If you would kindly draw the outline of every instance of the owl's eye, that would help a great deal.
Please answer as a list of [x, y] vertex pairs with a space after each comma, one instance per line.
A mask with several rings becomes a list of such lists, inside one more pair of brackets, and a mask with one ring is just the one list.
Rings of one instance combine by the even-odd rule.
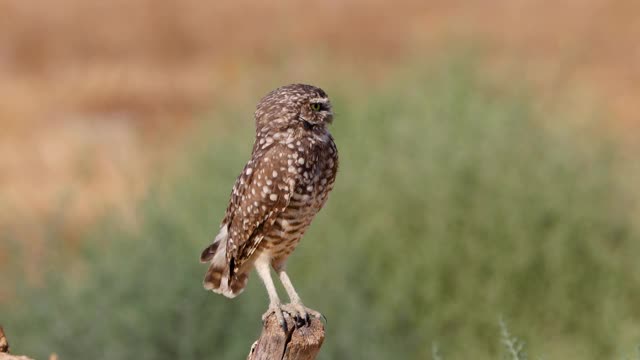
[[320, 103], [311, 103], [310, 105], [312, 110], [317, 112], [321, 110], [322, 107]]

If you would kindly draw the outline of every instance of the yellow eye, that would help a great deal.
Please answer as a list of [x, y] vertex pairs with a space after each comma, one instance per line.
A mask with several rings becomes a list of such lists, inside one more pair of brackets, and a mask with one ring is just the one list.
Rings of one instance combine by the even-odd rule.
[[321, 110], [321, 104], [319, 103], [311, 103], [311, 105], [310, 105], [312, 110], [317, 112]]

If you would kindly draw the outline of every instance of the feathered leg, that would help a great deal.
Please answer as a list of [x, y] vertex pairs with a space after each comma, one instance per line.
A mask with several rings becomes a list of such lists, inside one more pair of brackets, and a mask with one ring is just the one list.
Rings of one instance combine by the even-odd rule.
[[304, 306], [299, 296], [295, 290], [284, 268], [280, 268], [277, 272], [282, 283], [290, 299], [291, 303], [284, 306], [283, 309], [291, 314], [296, 314], [293, 316], [307, 324], [311, 323], [310, 322], [309, 315], [319, 318], [322, 316], [319, 312], [308, 308]]
[[263, 316], [263, 321], [273, 312], [276, 316], [282, 328], [286, 330], [287, 326], [283, 316], [281, 303], [271, 276], [270, 263], [269, 259], [265, 254], [261, 254], [258, 258], [255, 263], [256, 270], [266, 287], [270, 301], [269, 308]]

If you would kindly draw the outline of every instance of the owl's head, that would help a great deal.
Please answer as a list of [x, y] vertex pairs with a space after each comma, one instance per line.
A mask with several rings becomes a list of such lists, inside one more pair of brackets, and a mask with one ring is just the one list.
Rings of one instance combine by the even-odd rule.
[[322, 128], [333, 121], [333, 114], [331, 104], [327, 95], [322, 89], [311, 85], [299, 84], [290, 84], [274, 90], [261, 99], [255, 112], [256, 124], [258, 130], [265, 127], [300, 126], [309, 129], [320, 127]]

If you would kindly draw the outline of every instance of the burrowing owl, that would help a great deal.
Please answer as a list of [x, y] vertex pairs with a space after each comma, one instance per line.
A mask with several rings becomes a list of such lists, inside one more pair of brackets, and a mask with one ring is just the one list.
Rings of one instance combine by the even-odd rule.
[[[304, 307], [285, 270], [286, 260], [293, 251], [315, 216], [325, 203], [334, 183], [338, 166], [338, 155], [336, 145], [326, 126], [334, 120], [331, 104], [324, 90], [310, 85], [293, 84], [281, 87], [269, 93], [260, 101], [255, 112], [256, 136], [251, 158], [235, 182], [228, 207], [219, 232], [213, 243], [202, 252], [201, 262], [211, 262], [203, 283], [205, 288], [232, 298], [240, 294], [246, 285], [251, 268], [255, 267], [266, 287], [271, 302], [265, 317], [274, 311], [282, 326], [286, 326], [282, 312], [286, 311], [300, 321], [309, 321], [309, 315], [320, 316], [317, 312]], [[286, 306], [281, 304], [270, 274], [270, 265], [274, 268], [290, 298], [291, 303]]]

